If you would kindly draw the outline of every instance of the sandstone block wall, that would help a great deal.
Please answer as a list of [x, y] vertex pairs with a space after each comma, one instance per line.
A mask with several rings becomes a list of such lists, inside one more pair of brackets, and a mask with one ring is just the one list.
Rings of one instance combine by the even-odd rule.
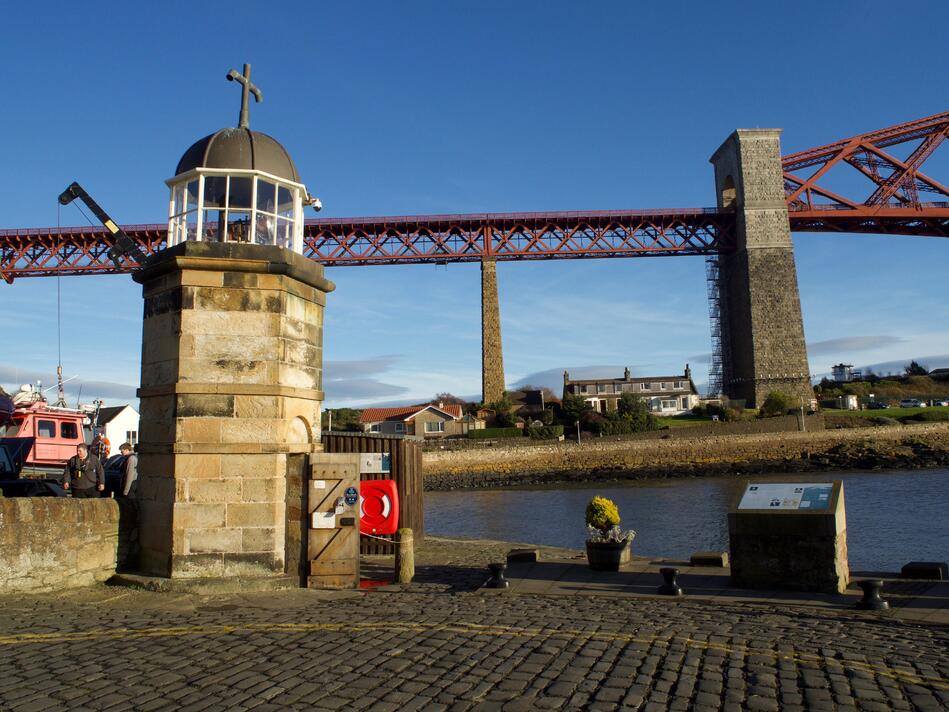
[[44, 592], [86, 586], [107, 580], [136, 553], [138, 528], [135, 504], [132, 500], [51, 498], [34, 497], [0, 498], [0, 593]]
[[139, 471], [143, 527], [141, 569], [154, 575], [184, 577], [265, 575], [283, 573], [286, 565], [288, 455], [311, 452], [319, 441], [322, 394], [322, 326], [326, 292], [333, 290], [318, 264], [280, 248], [241, 244], [187, 243], [172, 248], [135, 277], [143, 284], [144, 307]]

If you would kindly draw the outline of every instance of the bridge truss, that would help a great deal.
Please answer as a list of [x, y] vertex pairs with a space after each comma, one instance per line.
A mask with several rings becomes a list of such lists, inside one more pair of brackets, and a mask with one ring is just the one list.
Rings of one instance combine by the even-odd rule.
[[[734, 213], [714, 208], [451, 215], [314, 219], [305, 223], [305, 255], [328, 266], [465, 262], [484, 259], [519, 260], [720, 254], [734, 249]], [[791, 231], [867, 233], [949, 237], [949, 189], [920, 170], [949, 134], [949, 111], [794, 154], [782, 158]], [[106, 256], [112, 237], [103, 227], [0, 229], [0, 276], [9, 283], [18, 277], [117, 273], [131, 270], [130, 262], [118, 269]], [[851, 167], [870, 182], [872, 190], [867, 197], [846, 197], [826, 187], [827, 176], [837, 167]], [[167, 229], [165, 224], [125, 226], [125, 231], [147, 255], [164, 248]], [[886, 148], [910, 143], [910, 154], [902, 160]]]

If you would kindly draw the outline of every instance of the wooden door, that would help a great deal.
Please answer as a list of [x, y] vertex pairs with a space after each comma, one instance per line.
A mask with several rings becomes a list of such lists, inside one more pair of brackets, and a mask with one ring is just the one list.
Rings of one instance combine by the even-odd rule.
[[[359, 454], [314, 453], [311, 457], [311, 465], [307, 499], [309, 576], [307, 582], [309, 588], [340, 589], [358, 587], [359, 581]], [[353, 501], [352, 492], [357, 495]]]

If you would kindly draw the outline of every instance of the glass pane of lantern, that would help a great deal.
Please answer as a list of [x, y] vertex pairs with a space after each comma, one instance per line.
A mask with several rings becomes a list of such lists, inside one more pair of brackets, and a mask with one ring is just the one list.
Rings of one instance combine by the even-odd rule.
[[186, 203], [188, 212], [197, 208], [198, 194], [198, 180], [193, 180], [188, 182], [186, 190]]
[[227, 180], [226, 176], [206, 176], [204, 179], [204, 207], [225, 207]]
[[293, 221], [282, 218], [278, 218], [276, 241], [277, 245], [284, 248], [292, 248], [292, 229]]
[[248, 209], [252, 207], [252, 187], [253, 179], [250, 177], [232, 177], [230, 179], [230, 186], [228, 196], [228, 205], [229, 209], [238, 208]]
[[202, 241], [214, 242], [221, 241], [221, 236], [225, 211], [221, 210], [205, 210], [202, 225]]
[[275, 195], [276, 187], [274, 184], [258, 178], [257, 185], [257, 210], [272, 213], [276, 213], [275, 204]]
[[228, 210], [227, 241], [236, 242], [248, 242], [250, 238], [251, 216], [250, 212], [236, 212]]
[[266, 244], [270, 245], [275, 244], [275, 227], [276, 219], [273, 215], [262, 212], [256, 212], [255, 241], [258, 244]]
[[180, 185], [175, 185], [172, 190], [172, 198], [171, 215], [179, 215], [184, 212], [183, 200], [184, 186]]
[[197, 240], [197, 211], [194, 211], [187, 214], [184, 218], [186, 221], [186, 229], [187, 231], [185, 239], [192, 241]]
[[293, 193], [292, 191], [282, 186], [278, 188], [278, 195], [279, 199], [278, 204], [278, 213], [285, 217], [292, 217], [294, 208]]

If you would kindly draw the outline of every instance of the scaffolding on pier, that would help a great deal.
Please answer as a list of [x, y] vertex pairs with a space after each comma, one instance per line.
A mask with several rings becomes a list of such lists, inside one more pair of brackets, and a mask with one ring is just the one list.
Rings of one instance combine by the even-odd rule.
[[706, 259], [706, 279], [709, 309], [709, 319], [711, 335], [711, 354], [708, 375], [708, 389], [706, 394], [708, 398], [720, 398], [723, 391], [723, 341], [721, 311], [721, 282], [720, 254], [707, 254]]

